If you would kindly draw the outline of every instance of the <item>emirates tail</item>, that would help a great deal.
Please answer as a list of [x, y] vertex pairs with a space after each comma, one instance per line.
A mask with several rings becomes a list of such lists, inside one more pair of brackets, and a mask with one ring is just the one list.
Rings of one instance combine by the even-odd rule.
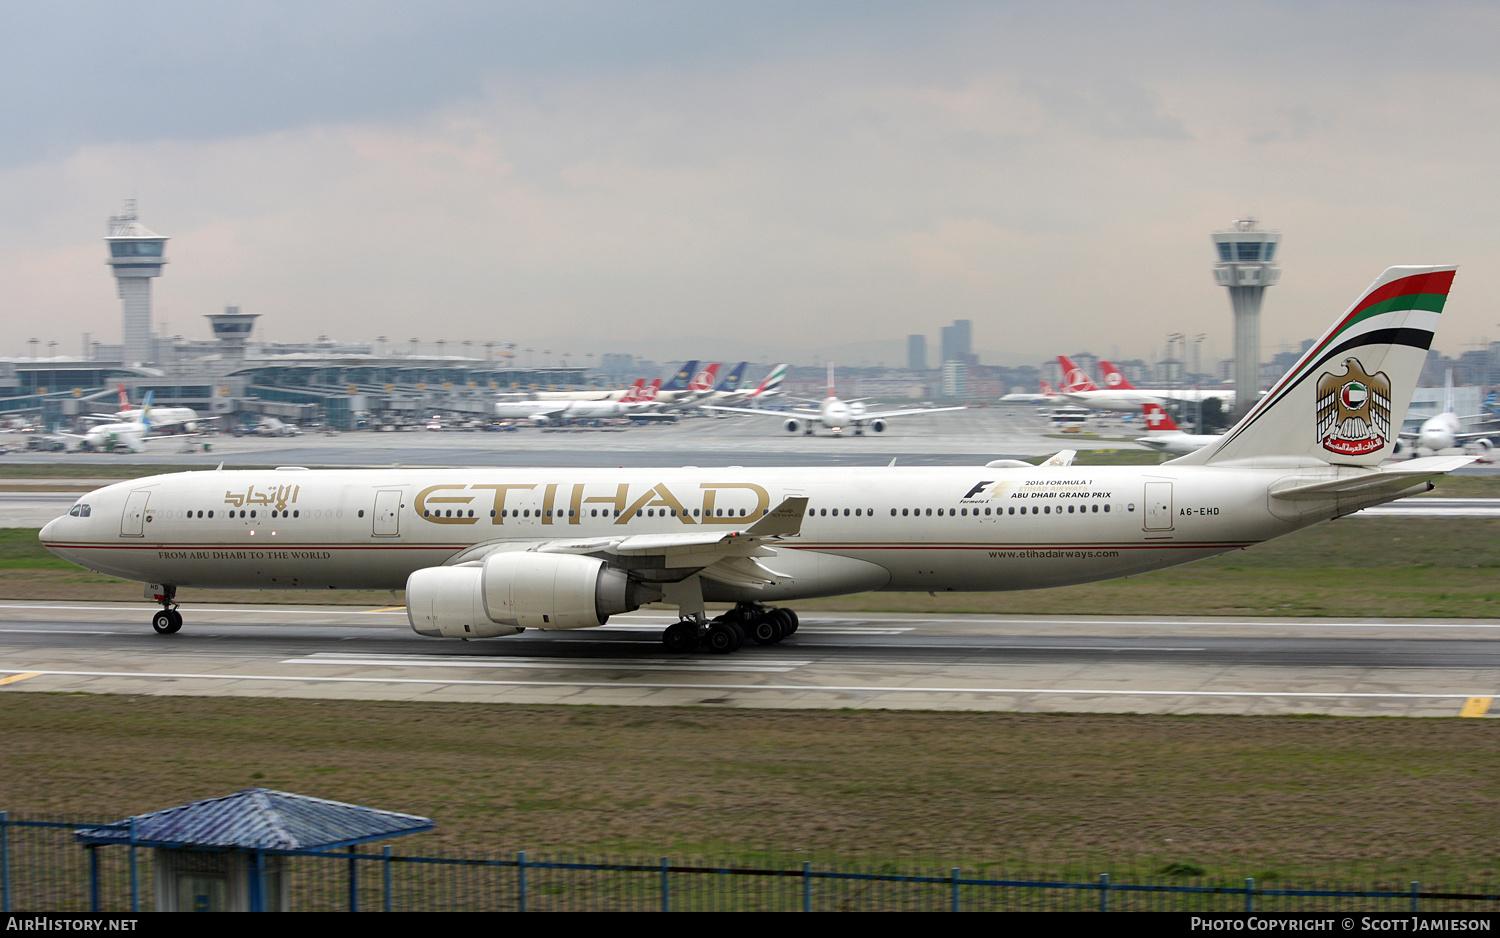
[[1062, 388], [1063, 393], [1071, 392], [1094, 391], [1099, 390], [1098, 386], [1066, 356], [1059, 355], [1058, 360], [1061, 366], [1063, 375]]

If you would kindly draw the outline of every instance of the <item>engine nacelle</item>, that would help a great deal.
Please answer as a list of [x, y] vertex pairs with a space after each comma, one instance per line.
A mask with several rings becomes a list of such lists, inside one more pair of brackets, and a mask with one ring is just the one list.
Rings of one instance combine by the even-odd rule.
[[1486, 438], [1482, 438], [1469, 441], [1465, 447], [1475, 454], [1484, 455], [1490, 454], [1494, 449], [1494, 445], [1492, 441]]
[[881, 433], [885, 431], [886, 427], [885, 420], [877, 419], [869, 422], [869, 429], [875, 433]]
[[415, 632], [432, 637], [483, 638], [514, 634], [523, 628], [558, 629], [595, 627], [604, 624], [610, 615], [630, 611], [660, 598], [660, 592], [635, 581], [622, 571], [609, 567], [601, 560], [573, 555], [516, 551], [492, 554], [481, 563], [425, 568], [414, 572], [408, 579], [406, 597], [409, 622]]
[[787, 419], [783, 425], [785, 431], [789, 433], [796, 433], [803, 428], [801, 424], [797, 419]]
[[529, 417], [530, 422], [537, 426], [542, 427], [551, 426], [554, 421], [550, 416], [540, 414]]

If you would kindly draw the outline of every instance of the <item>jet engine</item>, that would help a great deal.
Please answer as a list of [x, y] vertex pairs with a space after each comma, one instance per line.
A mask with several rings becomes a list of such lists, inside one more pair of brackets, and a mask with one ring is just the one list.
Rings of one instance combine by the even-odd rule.
[[1478, 455], [1487, 455], [1494, 451], [1494, 445], [1492, 441], [1486, 438], [1479, 438], [1468, 442], [1465, 447], [1471, 452]]
[[660, 598], [661, 593], [597, 559], [574, 555], [517, 551], [492, 554], [480, 562], [445, 567], [417, 569], [407, 580], [406, 597], [409, 622], [416, 633], [432, 637], [483, 638], [514, 634], [523, 628], [558, 629], [595, 627], [604, 624], [611, 615], [631, 611]]
[[886, 424], [882, 419], [877, 419], [869, 422], [869, 429], [875, 433], [882, 433], [886, 428]]
[[783, 426], [787, 433], [796, 433], [802, 429], [801, 423], [795, 419], [788, 419], [784, 422]]

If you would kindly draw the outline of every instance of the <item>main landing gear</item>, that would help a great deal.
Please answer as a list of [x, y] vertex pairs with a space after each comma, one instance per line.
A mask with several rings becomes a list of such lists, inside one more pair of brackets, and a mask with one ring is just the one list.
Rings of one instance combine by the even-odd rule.
[[162, 588], [162, 592], [156, 596], [163, 608], [153, 617], [152, 624], [157, 634], [172, 634], [178, 632], [183, 624], [183, 618], [177, 607], [175, 600], [176, 586], [169, 585]]
[[693, 650], [702, 645], [715, 654], [726, 654], [738, 650], [747, 639], [763, 645], [775, 644], [796, 632], [798, 627], [798, 617], [792, 610], [753, 603], [740, 603], [735, 608], [705, 623], [691, 618], [686, 618], [667, 628], [661, 639], [668, 650], [683, 653]]

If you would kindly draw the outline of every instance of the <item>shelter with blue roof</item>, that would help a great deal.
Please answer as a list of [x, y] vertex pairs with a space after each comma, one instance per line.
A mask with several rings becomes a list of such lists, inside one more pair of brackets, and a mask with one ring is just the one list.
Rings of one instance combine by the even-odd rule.
[[148, 847], [155, 849], [155, 906], [157, 911], [288, 911], [289, 891], [285, 873], [287, 858], [301, 853], [336, 849], [433, 829], [432, 819], [255, 787], [219, 798], [205, 800], [132, 817], [114, 824], [75, 831], [78, 840], [88, 846], [125, 845], [131, 848]]

